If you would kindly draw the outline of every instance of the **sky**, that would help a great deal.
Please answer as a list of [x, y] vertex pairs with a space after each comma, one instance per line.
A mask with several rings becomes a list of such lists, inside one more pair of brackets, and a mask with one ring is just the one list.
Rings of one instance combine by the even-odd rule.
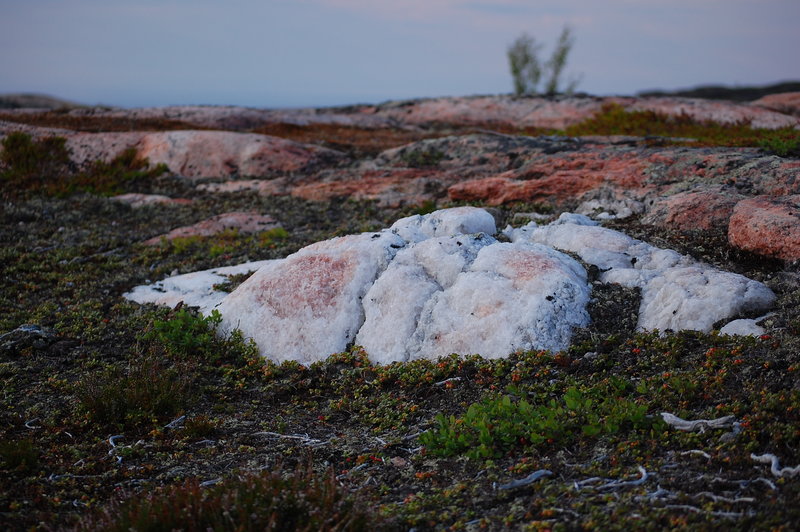
[[800, 79], [800, 0], [222, 0], [0, 0], [0, 93], [31, 92], [48, 94], [78, 102], [128, 107], [185, 104], [239, 105], [265, 107], [329, 106], [423, 97], [510, 93], [513, 87], [506, 56], [507, 47], [525, 31], [543, 45], [542, 56], [545, 60], [565, 25], [571, 27], [576, 42], [567, 60], [566, 75], [580, 79], [577, 90], [599, 95], [628, 95], [650, 89], [678, 89], [710, 84], [745, 86]]

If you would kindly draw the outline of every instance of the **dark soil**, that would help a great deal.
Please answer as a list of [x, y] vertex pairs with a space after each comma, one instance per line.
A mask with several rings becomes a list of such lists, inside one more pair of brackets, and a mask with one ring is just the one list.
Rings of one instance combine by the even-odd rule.
[[[757, 339], [694, 333], [645, 334], [634, 331], [639, 293], [617, 287], [596, 285], [592, 307], [593, 326], [577, 332], [572, 348], [562, 353], [518, 353], [505, 360], [488, 361], [475, 356], [374, 367], [357, 348], [310, 367], [264, 364], [240, 340], [209, 340], [187, 349], [177, 329], [158, 335], [159, 328], [180, 318], [180, 312], [129, 303], [120, 296], [136, 285], [177, 273], [285, 256], [310, 243], [334, 236], [382, 228], [410, 213], [358, 202], [312, 203], [284, 197], [263, 198], [251, 194], [203, 195], [178, 178], [163, 176], [131, 189], [194, 199], [192, 205], [133, 208], [106, 198], [84, 194], [62, 199], [42, 197], [5, 201], [0, 212], [0, 381], [0, 523], [8, 530], [74, 528], [101, 528], [98, 513], [117, 518], [117, 499], [142, 500], [146, 494], [169, 498], [169, 489], [193, 479], [224, 490], [227, 483], [267, 469], [290, 477], [299, 465], [321, 477], [333, 474], [337, 484], [368, 516], [369, 528], [409, 529], [793, 530], [800, 524], [800, 475], [778, 477], [750, 454], [775, 453], [782, 467], [800, 465], [800, 277], [796, 268], [732, 250], [722, 235], [657, 230], [633, 220], [613, 222], [613, 228], [767, 283], [779, 295], [775, 311], [765, 322], [769, 333]], [[571, 387], [597, 399], [582, 412], [564, 409], [553, 430], [562, 436], [538, 443], [504, 440], [503, 428], [487, 427], [488, 457], [422, 445], [419, 434], [437, 429], [464, 416], [470, 405], [504, 396], [555, 409]], [[150, 248], [141, 241], [233, 209], [259, 211], [280, 220], [289, 237], [270, 240], [251, 235], [200, 238]], [[645, 407], [647, 418], [610, 428], [592, 414], [597, 406], [618, 400]], [[679, 431], [660, 421], [662, 411], [690, 420], [735, 416], [738, 426], [694, 432]], [[332, 137], [327, 142], [364, 154], [372, 149], [364, 138]], [[544, 468], [552, 474], [525, 486], [506, 485]], [[588, 428], [565, 434], [574, 416], [586, 416]], [[503, 221], [525, 206], [492, 210]], [[592, 424], [606, 428], [595, 435]]]

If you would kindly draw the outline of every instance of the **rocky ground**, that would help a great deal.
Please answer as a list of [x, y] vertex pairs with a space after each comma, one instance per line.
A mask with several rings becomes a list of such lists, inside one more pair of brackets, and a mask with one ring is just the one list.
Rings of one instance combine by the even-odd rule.
[[[1, 113], [2, 161], [0, 368], [3, 390], [0, 418], [0, 520], [12, 529], [147, 529], [146, 513], [166, 528], [180, 507], [193, 509], [182, 517], [198, 529], [250, 521], [253, 529], [298, 514], [290, 528], [483, 529], [793, 529], [800, 520], [800, 385], [800, 334], [799, 124], [796, 93], [748, 104], [669, 98], [451, 98], [332, 109], [279, 111], [235, 108], [11, 110]], [[403, 216], [463, 203], [488, 207], [500, 227], [552, 220], [567, 209], [591, 215], [610, 228], [767, 284], [778, 298], [760, 336], [725, 336], [717, 332], [636, 332], [640, 292], [617, 285], [594, 283], [590, 326], [578, 330], [569, 348], [557, 353], [520, 352], [500, 361], [469, 356], [377, 366], [357, 347], [310, 366], [264, 362], [245, 339], [213, 337], [214, 319], [183, 308], [141, 306], [121, 298], [132, 287], [181, 273], [282, 257], [318, 240], [387, 227]], [[231, 291], [245, 276], [232, 274], [218, 288]], [[221, 517], [223, 507], [240, 509]]]

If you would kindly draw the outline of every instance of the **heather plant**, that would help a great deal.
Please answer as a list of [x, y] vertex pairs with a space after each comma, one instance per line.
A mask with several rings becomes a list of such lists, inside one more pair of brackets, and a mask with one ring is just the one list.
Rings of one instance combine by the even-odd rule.
[[79, 407], [90, 420], [103, 426], [120, 427], [140, 426], [147, 425], [157, 420], [164, 420], [173, 416], [187, 406], [193, 393], [193, 377], [186, 367], [180, 367], [170, 363], [152, 352], [132, 359], [125, 368], [115, 366], [85, 375], [76, 385], [75, 392]]
[[107, 531], [205, 530], [242, 532], [267, 530], [276, 531], [355, 531], [380, 529], [380, 523], [357, 499], [341, 488], [332, 472], [317, 477], [310, 468], [299, 468], [286, 478], [278, 472], [264, 472], [232, 479], [216, 486], [205, 488], [196, 480], [189, 480], [179, 486], [156, 491], [148, 495], [133, 497], [124, 502], [108, 506], [93, 518], [83, 520], [76, 530]]

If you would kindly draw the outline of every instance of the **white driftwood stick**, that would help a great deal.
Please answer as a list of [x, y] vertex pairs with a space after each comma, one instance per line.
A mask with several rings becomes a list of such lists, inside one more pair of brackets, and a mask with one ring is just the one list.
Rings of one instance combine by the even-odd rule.
[[800, 465], [793, 467], [788, 467], [780, 468], [779, 463], [779, 459], [773, 454], [768, 453], [760, 455], [751, 454], [751, 457], [754, 461], [762, 463], [769, 463], [772, 474], [777, 477], [793, 477], [800, 474]]
[[703, 433], [706, 429], [718, 429], [731, 427], [735, 422], [735, 416], [732, 415], [710, 420], [703, 419], [690, 421], [682, 419], [670, 413], [662, 412], [661, 415], [665, 423], [679, 430], [688, 431], [693, 431], [698, 430]]

